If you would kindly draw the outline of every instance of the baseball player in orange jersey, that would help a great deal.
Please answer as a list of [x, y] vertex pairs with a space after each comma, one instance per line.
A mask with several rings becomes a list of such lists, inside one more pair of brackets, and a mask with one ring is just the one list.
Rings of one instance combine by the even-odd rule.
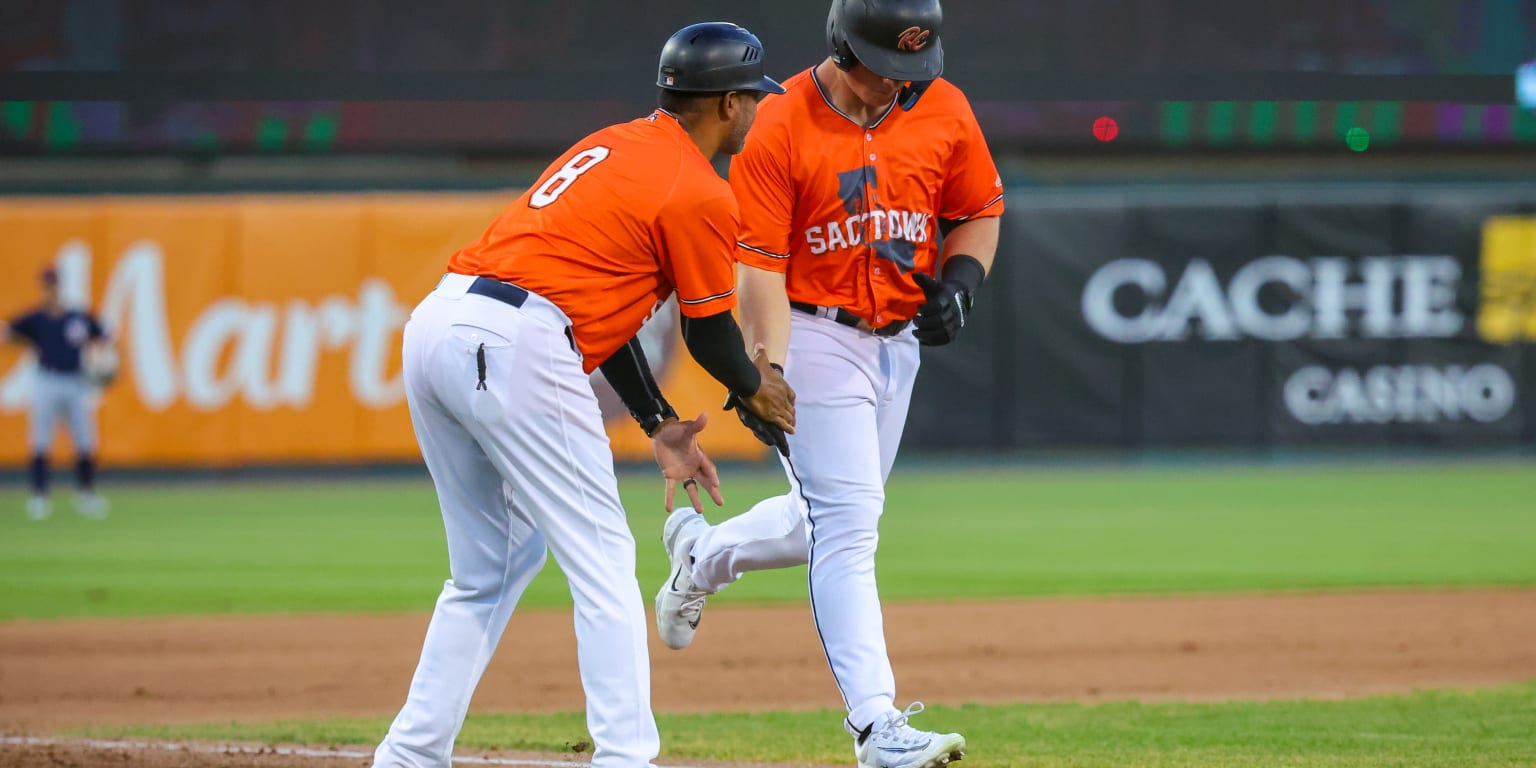
[[739, 152], [762, 94], [783, 89], [763, 75], [761, 43], [751, 33], [731, 23], [688, 26], [669, 39], [660, 56], [660, 107], [648, 117], [597, 131], [568, 150], [471, 245], [453, 255], [438, 286], [415, 308], [403, 333], [403, 375], [413, 427], [437, 492], [446, 531], [451, 576], [437, 602], [406, 702], [375, 754], [375, 766], [447, 767], [471, 696], [523, 591], [552, 551], [568, 579], [575, 606], [575, 630], [595, 767], [646, 766], [660, 751], [651, 709], [646, 620], [635, 573], [634, 542], [620, 503], [609, 444], [588, 374], [599, 367], [649, 436], [664, 477], [669, 512], [678, 480], [696, 507], [701, 487], [720, 505], [718, 476], [695, 439], [706, 420], [680, 421], [657, 388], [635, 336], [647, 316], [676, 291], [689, 352], [756, 418], [793, 432], [793, 393], [764, 357], [750, 361], [731, 311], [737, 302], [733, 275], [740, 214], [730, 189], [709, 164], [713, 154]]
[[875, 578], [877, 528], [919, 361], [918, 344], [946, 344], [964, 327], [976, 291], [994, 258], [1003, 204], [1000, 178], [966, 97], [940, 76], [942, 61], [939, 0], [835, 0], [828, 19], [829, 59], [785, 82], [786, 94], [768, 99], [729, 175], [745, 221], [739, 241], [741, 311], [748, 344], [763, 344], [772, 360], [782, 362], [797, 396], [797, 427], [784, 462], [792, 489], [712, 528], [695, 510], [678, 509], [662, 532], [674, 567], [657, 598], [657, 627], [668, 646], [682, 648], [692, 640], [706, 597], [750, 571], [809, 563], [810, 594], [817, 630], [848, 713], [846, 722], [860, 767], [939, 766], [964, 755], [964, 737], [914, 729], [907, 721], [922, 705], [898, 709]]

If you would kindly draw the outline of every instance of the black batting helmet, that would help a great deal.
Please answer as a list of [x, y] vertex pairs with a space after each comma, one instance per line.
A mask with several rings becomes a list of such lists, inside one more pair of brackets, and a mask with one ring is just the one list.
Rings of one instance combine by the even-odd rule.
[[704, 93], [734, 91], [760, 91], [777, 94], [785, 93], [781, 85], [763, 74], [763, 48], [758, 38], [743, 27], [727, 22], [705, 22], [684, 27], [669, 38], [661, 51], [656, 85], [664, 89], [686, 93]]
[[827, 41], [834, 63], [846, 70], [858, 62], [879, 76], [898, 81], [926, 82], [938, 78], [943, 72], [943, 51], [940, 34], [943, 13], [939, 0], [833, 0], [827, 23]]

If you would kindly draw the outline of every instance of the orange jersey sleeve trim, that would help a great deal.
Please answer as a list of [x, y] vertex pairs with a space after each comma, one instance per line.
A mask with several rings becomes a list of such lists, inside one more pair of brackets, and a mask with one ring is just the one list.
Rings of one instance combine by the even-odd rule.
[[738, 261], [749, 266], [767, 271], [782, 273], [787, 272], [790, 254], [778, 254], [738, 241], [737, 246]]
[[975, 213], [950, 220], [957, 222], [961, 222], [1001, 216], [1004, 212], [1004, 193], [999, 193], [984, 205]]

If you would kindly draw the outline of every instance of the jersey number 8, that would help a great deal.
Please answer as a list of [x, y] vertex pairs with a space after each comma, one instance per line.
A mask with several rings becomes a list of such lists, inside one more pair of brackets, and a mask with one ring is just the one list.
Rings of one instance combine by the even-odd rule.
[[610, 155], [610, 148], [602, 146], [597, 146], [581, 151], [575, 155], [553, 174], [530, 195], [529, 206], [536, 209], [545, 207], [554, 202], [583, 174], [590, 170]]

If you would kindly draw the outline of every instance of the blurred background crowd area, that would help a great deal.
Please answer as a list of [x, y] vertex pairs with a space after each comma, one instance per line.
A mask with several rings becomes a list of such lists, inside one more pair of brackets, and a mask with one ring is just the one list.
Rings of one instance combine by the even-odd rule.
[[[776, 52], [803, 54], [808, 31], [817, 31], [816, 15], [791, 13], [795, 3], [615, 2], [608, 0], [458, 0], [448, 6], [402, 0], [13, 0], [0, 13], [0, 68], [42, 70], [284, 69], [381, 71], [546, 69], [553, 63], [579, 58], [592, 67], [630, 68], [629, 49], [655, 47], [641, 32], [666, 29], [679, 17], [705, 11], [752, 23]], [[1520, 0], [1297, 0], [1285, 3], [1222, 2], [1218, 0], [1090, 0], [1068, 3], [1039, 0], [971, 0], [951, 5], [943, 34], [963, 50], [965, 72], [1079, 72], [1330, 71], [1366, 74], [1506, 74], [1531, 51], [1536, 9]]]
[[[726, 17], [752, 28], [765, 42], [772, 74], [787, 77], [822, 57], [825, 0], [719, 2], [616, 2], [612, 0], [459, 0], [449, 5], [394, 0], [11, 0], [0, 5], [0, 73], [33, 75], [0, 92], [0, 154], [21, 155], [80, 152], [472, 152], [513, 155], [557, 150], [592, 126], [625, 119], [652, 104], [650, 69], [660, 40], [684, 23]], [[943, 34], [949, 56], [945, 75], [966, 89], [994, 146], [1002, 152], [1104, 148], [1090, 126], [1101, 115], [1117, 120], [1116, 150], [1157, 152], [1195, 149], [1314, 150], [1342, 147], [1341, 132], [1357, 125], [1371, 132], [1374, 148], [1536, 149], [1536, 115], [1511, 108], [1514, 71], [1536, 57], [1536, 4], [1527, 0], [1302, 0], [1286, 3], [1224, 2], [1220, 0], [968, 0], [950, 4]]]

